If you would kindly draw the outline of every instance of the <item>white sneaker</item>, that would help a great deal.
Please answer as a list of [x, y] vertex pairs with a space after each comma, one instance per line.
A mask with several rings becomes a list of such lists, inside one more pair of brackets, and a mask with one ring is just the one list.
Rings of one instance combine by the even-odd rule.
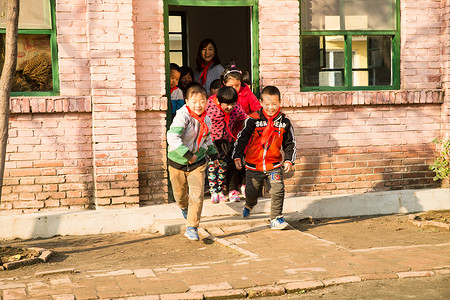
[[284, 217], [281, 216], [271, 220], [271, 229], [280, 230], [284, 229], [290, 225], [285, 221]]

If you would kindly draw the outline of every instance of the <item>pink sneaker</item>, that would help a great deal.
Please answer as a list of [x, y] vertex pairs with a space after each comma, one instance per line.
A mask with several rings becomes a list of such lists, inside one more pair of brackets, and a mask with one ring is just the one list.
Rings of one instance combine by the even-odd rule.
[[242, 185], [240, 189], [241, 189], [241, 193], [245, 199], [245, 185]]
[[239, 192], [235, 190], [234, 190], [229, 193], [229, 200], [232, 202], [240, 202]]
[[211, 203], [216, 204], [220, 202], [219, 195], [220, 194], [212, 193], [211, 196]]
[[227, 202], [228, 200], [221, 191], [219, 194], [218, 192], [218, 198], [220, 202]]

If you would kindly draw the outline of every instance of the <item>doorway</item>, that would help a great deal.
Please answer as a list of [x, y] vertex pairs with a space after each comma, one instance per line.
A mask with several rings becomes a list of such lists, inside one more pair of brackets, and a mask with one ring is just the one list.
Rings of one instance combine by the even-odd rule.
[[[165, 0], [165, 35], [166, 57], [166, 82], [169, 83], [169, 64], [174, 62], [181, 66], [188, 66], [193, 69], [198, 68], [195, 61], [200, 42], [205, 38], [209, 38], [215, 41], [222, 66], [224, 66], [232, 59], [241, 70], [249, 72], [254, 93], [258, 93], [259, 87], [259, 62], [258, 11], [257, 0], [226, 0], [204, 1], [180, 0]], [[170, 88], [166, 84], [166, 90], [170, 90]]]

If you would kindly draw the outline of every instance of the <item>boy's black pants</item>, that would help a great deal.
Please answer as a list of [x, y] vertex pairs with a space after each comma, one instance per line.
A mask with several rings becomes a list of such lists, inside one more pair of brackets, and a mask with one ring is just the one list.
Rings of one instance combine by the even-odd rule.
[[246, 170], [246, 205], [252, 209], [257, 203], [257, 199], [261, 192], [264, 180], [266, 181], [271, 197], [271, 207], [270, 218], [273, 219], [279, 216], [282, 216], [283, 205], [285, 192], [282, 168], [280, 167], [266, 172], [260, 171]]

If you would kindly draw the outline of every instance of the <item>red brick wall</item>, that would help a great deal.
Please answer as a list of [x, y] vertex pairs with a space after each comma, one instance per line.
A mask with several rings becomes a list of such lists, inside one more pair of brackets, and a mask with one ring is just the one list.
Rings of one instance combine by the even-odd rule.
[[167, 166], [166, 143], [165, 134], [166, 130], [165, 111], [142, 111], [137, 114], [137, 132], [138, 142], [139, 186], [139, 197], [141, 205], [158, 204], [167, 202], [168, 183], [167, 176]]
[[[57, 0], [56, 10], [61, 91], [58, 97], [13, 98], [11, 102], [10, 134], [3, 192], [0, 207], [1, 212], [112, 207], [130, 207], [167, 202], [167, 192], [165, 118], [166, 112], [163, 19], [163, 0], [126, 0]], [[332, 93], [300, 93], [299, 22], [299, 0], [259, 0], [260, 58], [260, 85], [278, 85], [283, 95], [283, 109], [294, 122], [298, 146], [297, 170], [286, 179], [287, 195], [307, 195], [353, 193], [402, 188], [419, 188], [435, 186], [427, 166], [434, 159], [434, 146], [430, 141], [436, 137], [448, 136], [450, 103], [449, 94], [449, 0], [401, 1], [401, 91], [340, 92]]]
[[443, 110], [443, 117], [442, 121], [443, 125], [443, 137], [450, 140], [450, 0], [442, 0], [441, 6], [442, 10], [442, 33], [441, 40], [443, 45], [441, 66], [442, 70], [442, 84], [445, 91]]
[[91, 118], [90, 113], [57, 113], [53, 114], [11, 114], [4, 180], [0, 207], [0, 211], [28, 211], [66, 209], [84, 209], [89, 207], [93, 196]]
[[287, 195], [312, 195], [356, 193], [394, 189], [431, 187], [436, 186], [432, 179], [433, 175], [428, 169], [428, 165], [432, 162], [434, 146], [430, 142], [440, 134], [440, 105], [430, 104], [421, 106], [413, 105], [399, 105], [324, 107], [284, 108], [284, 111], [293, 122], [297, 139], [298, 158], [294, 173], [289, 175], [286, 181]]
[[442, 88], [441, 75], [442, 75], [441, 62], [441, 56], [443, 48], [442, 37], [442, 27], [443, 25], [441, 17], [443, 0], [430, 0], [424, 1], [406, 0], [401, 0], [401, 66], [401, 88], [406, 89], [435, 88]]

